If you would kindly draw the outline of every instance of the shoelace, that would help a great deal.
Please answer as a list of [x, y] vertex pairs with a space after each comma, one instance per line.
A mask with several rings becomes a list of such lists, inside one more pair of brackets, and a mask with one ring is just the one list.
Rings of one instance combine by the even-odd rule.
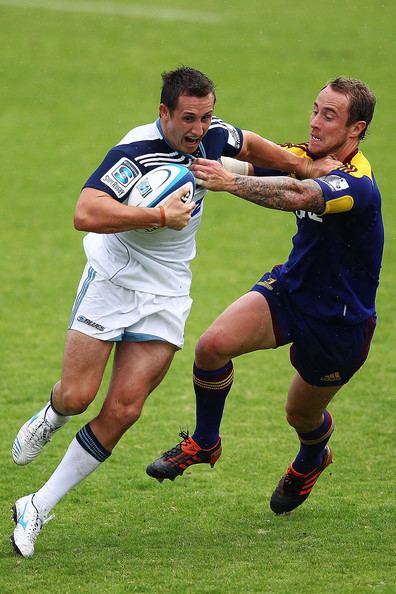
[[39, 424], [33, 433], [30, 439], [30, 441], [40, 441], [38, 440], [46, 441], [50, 441], [51, 437], [51, 435], [54, 430], [49, 424], [46, 420], [43, 420], [41, 424]]
[[290, 471], [288, 471], [284, 478], [284, 482], [285, 486], [287, 486], [288, 489], [299, 490], [304, 483], [306, 479], [306, 477], [299, 477], [295, 475]]
[[163, 453], [164, 458], [167, 459], [172, 457], [180, 453], [182, 445], [186, 443], [189, 438], [189, 432], [184, 432], [186, 431], [181, 430], [178, 436], [182, 438], [182, 441], [178, 444], [169, 450]]
[[55, 517], [55, 514], [53, 514], [48, 517], [41, 519], [37, 513], [35, 520], [31, 527], [29, 527], [28, 531], [28, 535], [29, 537], [30, 535], [34, 542], [37, 538], [37, 537], [40, 532], [41, 528], [45, 525]]
[[42, 527], [45, 525], [55, 517], [55, 514], [51, 514], [50, 516], [45, 516], [41, 518], [38, 511], [32, 500], [31, 504], [34, 509], [34, 517], [33, 521], [28, 521], [27, 535], [35, 541]]

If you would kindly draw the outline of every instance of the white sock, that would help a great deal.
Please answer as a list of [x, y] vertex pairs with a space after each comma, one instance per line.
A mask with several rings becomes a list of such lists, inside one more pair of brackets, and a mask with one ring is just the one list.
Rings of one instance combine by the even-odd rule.
[[44, 408], [47, 408], [45, 415], [45, 419], [55, 428], [59, 428], [66, 424], [71, 418], [71, 416], [62, 415], [56, 412], [52, 406], [51, 401], [49, 401]]
[[66, 493], [95, 470], [101, 463], [85, 450], [78, 442], [76, 438], [74, 438], [61, 462], [47, 482], [34, 494], [34, 504], [42, 514], [46, 515]]

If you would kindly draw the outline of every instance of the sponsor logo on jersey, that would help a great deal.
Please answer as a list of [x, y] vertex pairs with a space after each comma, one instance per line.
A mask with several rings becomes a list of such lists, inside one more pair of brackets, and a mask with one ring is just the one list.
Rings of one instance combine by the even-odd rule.
[[136, 165], [128, 159], [122, 158], [105, 174], [102, 176], [101, 181], [110, 188], [111, 188], [118, 198], [125, 196], [129, 191], [136, 181], [136, 180], [141, 174]]
[[77, 317], [77, 321], [88, 325], [100, 331], [104, 331], [105, 330], [104, 326], [93, 321], [89, 319], [82, 315], [80, 315]]
[[336, 192], [339, 191], [349, 188], [349, 185], [346, 179], [342, 177], [335, 175], [328, 175], [330, 176], [326, 176], [319, 178], [331, 188], [331, 190]]
[[238, 133], [236, 129], [232, 126], [228, 124], [225, 124], [229, 134], [228, 140], [229, 144], [233, 146], [238, 149], [241, 147], [241, 141]]

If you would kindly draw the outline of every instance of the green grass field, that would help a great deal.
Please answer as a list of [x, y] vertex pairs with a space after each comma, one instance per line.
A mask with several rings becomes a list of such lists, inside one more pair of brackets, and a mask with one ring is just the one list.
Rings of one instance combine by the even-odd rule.
[[[395, 418], [394, 305], [396, 245], [396, 212], [393, 189], [395, 109], [395, 4], [389, 0], [356, 3], [235, 0], [189, 4], [180, 0], [154, 1], [0, 0], [0, 42], [2, 165], [1, 244], [0, 445], [0, 593], [205, 593], [348, 594], [396, 592], [395, 541]], [[378, 105], [371, 131], [362, 148], [371, 161], [383, 195], [386, 232], [386, 249], [378, 300], [379, 323], [368, 362], [330, 406], [338, 426], [332, 440], [335, 461], [305, 505], [287, 517], [275, 517], [267, 506], [272, 490], [296, 450], [298, 442], [284, 421], [283, 402], [292, 373], [287, 349], [250, 355], [235, 361], [236, 380], [227, 404], [222, 431], [224, 454], [214, 471], [202, 466], [174, 482], [160, 484], [145, 476], [145, 466], [160, 452], [175, 444], [179, 427], [194, 427], [194, 402], [190, 379], [195, 340], [225, 306], [249, 288], [261, 273], [287, 257], [295, 224], [293, 215], [260, 209], [231, 196], [210, 194], [206, 200], [204, 221], [198, 235], [198, 257], [194, 263], [193, 308], [188, 324], [185, 348], [179, 353], [165, 381], [151, 397], [138, 424], [124, 438], [108, 463], [58, 503], [55, 519], [41, 532], [33, 559], [16, 558], [7, 539], [13, 530], [9, 508], [18, 497], [38, 489], [56, 466], [73, 435], [99, 407], [106, 385], [91, 410], [67, 425], [38, 460], [26, 468], [13, 465], [9, 451], [17, 428], [43, 404], [60, 370], [64, 334], [83, 263], [82, 234], [73, 230], [72, 214], [81, 186], [111, 146], [134, 126], [157, 118], [161, 72], [184, 63], [202, 69], [217, 82], [217, 116], [279, 142], [306, 140], [312, 100], [329, 78], [342, 74], [364, 79], [377, 95]]]

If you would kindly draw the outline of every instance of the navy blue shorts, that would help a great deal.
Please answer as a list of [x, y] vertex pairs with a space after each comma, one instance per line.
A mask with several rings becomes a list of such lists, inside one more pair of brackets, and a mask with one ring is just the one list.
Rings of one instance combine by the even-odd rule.
[[375, 315], [361, 324], [348, 325], [337, 321], [326, 321], [311, 317], [301, 313], [294, 308], [288, 293], [277, 278], [277, 267], [270, 273], [266, 273], [250, 290], [260, 292], [266, 299], [270, 309], [277, 346], [291, 343], [290, 352], [290, 361], [304, 380], [311, 385], [324, 387], [345, 385], [367, 358], [376, 323]]

